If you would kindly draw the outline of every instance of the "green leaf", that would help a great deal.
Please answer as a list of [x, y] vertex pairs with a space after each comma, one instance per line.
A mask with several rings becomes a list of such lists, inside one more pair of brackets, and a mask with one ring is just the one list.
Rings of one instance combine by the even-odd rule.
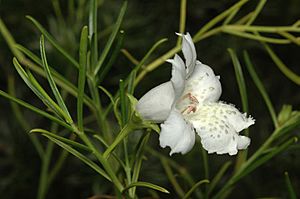
[[[248, 112], [248, 101], [246, 85], [242, 69], [241, 65], [237, 56], [234, 50], [230, 49], [228, 49], [230, 55], [232, 60], [235, 72], [236, 79], [238, 84], [240, 95], [242, 103], [242, 108], [243, 112]], [[247, 152], [248, 150], [247, 149], [243, 151], [240, 151], [236, 160], [235, 169], [236, 169], [240, 168], [245, 161], [247, 157]], [[249, 129], [245, 129], [244, 132], [246, 136], [249, 134]]]
[[64, 143], [85, 151], [92, 152], [92, 150], [88, 148], [88, 147], [84, 145], [69, 139], [65, 138], [61, 136], [57, 135], [56, 134], [43, 129], [34, 129], [30, 130], [30, 133], [40, 133], [44, 136], [46, 136], [54, 138]]
[[283, 105], [282, 108], [279, 113], [277, 119], [280, 126], [284, 124], [286, 122], [291, 118], [293, 111], [292, 113], [293, 109], [292, 111], [292, 105]]
[[[78, 91], [76, 87], [69, 81], [51, 67], [49, 66], [51, 74], [52, 74], [56, 84], [60, 86], [61, 88], [65, 90], [72, 95], [76, 97], [77, 97], [78, 93]], [[23, 46], [19, 44], [18, 43], [15, 47], [26, 55], [39, 65], [42, 65], [42, 60], [29, 50]], [[43, 77], [45, 77], [46, 79], [47, 76], [42, 68], [30, 62], [27, 65], [30, 69], [34, 71]], [[93, 107], [92, 100], [86, 95], [84, 95], [84, 101], [86, 105], [90, 107], [91, 110], [94, 110], [94, 105]]]
[[244, 112], [248, 112], [248, 101], [246, 85], [243, 73], [242, 68], [238, 59], [235, 52], [231, 49], [228, 49], [229, 52], [232, 60], [235, 72], [235, 74], [239, 88], [239, 90], [241, 98], [243, 109]]
[[[95, 138], [100, 142], [107, 148], [109, 147], [109, 146], [104, 139], [100, 136], [96, 134], [92, 136]], [[125, 165], [120, 158], [113, 152], [110, 154], [112, 154], [112, 158], [113, 156], [123, 168], [124, 170], [126, 167]]]
[[40, 23], [30, 16], [26, 16], [26, 18], [30, 20], [39, 30], [49, 41], [68, 61], [77, 68], [79, 68], [79, 64], [78, 63], [69, 53], [65, 51], [51, 35], [51, 34], [46, 31], [46, 30]]
[[9, 31], [1, 18], [0, 19], [0, 32], [2, 35], [4, 39], [7, 43], [10, 49], [14, 56], [15, 56], [19, 59], [24, 59], [24, 55], [21, 53], [14, 47], [16, 43], [13, 37]]
[[145, 182], [141, 182], [141, 181], [139, 182], [131, 183], [130, 185], [123, 189], [122, 193], [123, 193], [129, 189], [133, 187], [145, 187], [159, 191], [165, 193], [169, 193], [167, 194], [171, 193], [166, 189], [157, 185], [151, 183]]
[[276, 65], [283, 74], [293, 82], [298, 85], [300, 85], [300, 76], [291, 71], [280, 59], [271, 48], [271, 47], [264, 43], [263, 44], [263, 45], [271, 58]]
[[184, 193], [183, 189], [178, 182], [173, 172], [171, 167], [170, 167], [169, 163], [166, 158], [161, 158], [161, 163], [169, 180], [177, 194], [178, 194], [179, 198], [183, 198], [185, 194], [185, 191]]
[[134, 85], [135, 80], [136, 76], [136, 70], [134, 70], [130, 73], [129, 78], [127, 92], [128, 94], [133, 95], [134, 93], [135, 86]]
[[297, 199], [297, 196], [295, 191], [293, 187], [290, 179], [289, 176], [288, 172], [286, 172], [284, 173], [285, 177], [285, 181], [288, 191], [289, 195], [289, 199]]
[[116, 104], [118, 103], [118, 100], [115, 102], [112, 95], [103, 87], [102, 86], [98, 86], [108, 97], [110, 99], [111, 103], [112, 104], [114, 108], [113, 111], [114, 109], [114, 114], [117, 120], [119, 125], [121, 126], [121, 122], [122, 124], [121, 120], [120, 113], [119, 115], [118, 109]]
[[13, 63], [18, 73], [26, 84], [42, 101], [46, 106], [50, 108], [53, 112], [57, 114], [58, 117], [61, 117], [63, 114], [62, 110], [60, 108], [50, 97], [39, 84], [30, 72], [26, 73], [22, 67], [19, 63], [16, 58], [13, 58]]
[[128, 107], [125, 88], [124, 83], [123, 79], [122, 81], [121, 79], [119, 83], [120, 91], [120, 101], [121, 111], [121, 115], [122, 127], [124, 126], [128, 119]]
[[207, 179], [203, 180], [202, 180], [198, 182], [187, 192], [183, 198], [184, 199], [188, 199], [195, 190], [201, 185], [205, 183], [209, 183], [209, 180], [205, 180]]
[[47, 61], [45, 50], [44, 40], [44, 36], [42, 35], [40, 39], [40, 49], [41, 57], [45, 72], [47, 76], [47, 79], [50, 85], [52, 91], [55, 97], [58, 104], [62, 110], [63, 110], [66, 121], [71, 124], [72, 122], [72, 120], [68, 110], [59, 92], [55, 82], [50, 71]]
[[248, 0], [242, 0], [240, 1], [239, 1], [235, 4], [215, 17], [211, 20], [196, 33], [194, 37], [193, 37], [195, 42], [199, 41], [199, 40], [204, 33], [213, 27], [229, 15], [234, 11], [241, 8]]
[[99, 174], [108, 180], [111, 181], [110, 177], [107, 174], [104, 170], [100, 168], [97, 164], [93, 162], [84, 155], [79, 152], [68, 145], [64, 143], [59, 140], [52, 137], [48, 135], [44, 134], [44, 136], [48, 138], [48, 139], [52, 141], [67, 151], [75, 156], [90, 167], [94, 170]]
[[89, 35], [91, 43], [90, 45], [91, 47], [91, 64], [94, 68], [98, 58], [98, 39], [97, 20], [97, 0], [92, 0], [90, 1], [89, 14]]
[[254, 22], [258, 15], [260, 13], [264, 6], [267, 1], [268, 0], [260, 0], [260, 1], [256, 7], [256, 8], [253, 13], [253, 14], [249, 20], [250, 21], [247, 21], [246, 25], [250, 25]]
[[[144, 158], [144, 150], [146, 145], [148, 141], [150, 136], [150, 132], [148, 132], [142, 136], [141, 137], [138, 144], [137, 145], [135, 152], [134, 165], [132, 162], [133, 168], [132, 181], [133, 183], [138, 181], [139, 176], [142, 165], [142, 162]], [[132, 195], [135, 195], [136, 188], [135, 187], [130, 190], [131, 192], [132, 190]]]
[[19, 99], [12, 96], [1, 90], [0, 91], [0, 95], [28, 109], [44, 117], [49, 119], [58, 124], [70, 130], [72, 130], [72, 129], [69, 125], [55, 117], [42, 110], [35, 107]]
[[111, 55], [110, 54], [110, 58], [107, 63], [99, 73], [98, 84], [100, 84], [104, 79], [111, 68], [113, 64], [118, 56], [121, 48], [123, 44], [124, 38], [124, 32], [125, 31], [121, 30], [118, 35], [117, 42], [115, 46]]
[[124, 1], [124, 2], [119, 13], [119, 15], [116, 22], [113, 30], [103, 50], [98, 62], [97, 63], [96, 67], [93, 74], [94, 74], [95, 77], [98, 73], [103, 64], [104, 61], [108, 53], [111, 48], [113, 41], [114, 41], [117, 34], [119, 30], [125, 14], [127, 6], [127, 1]]
[[248, 54], [247, 51], [244, 51], [244, 57], [245, 63], [247, 67], [249, 74], [250, 72], [251, 77], [259, 91], [264, 100], [265, 103], [269, 111], [271, 117], [273, 121], [274, 126], [277, 128], [278, 126], [278, 124], [274, 107], [263, 85], [260, 79], [257, 74]]
[[240, 37], [253, 40], [265, 42], [276, 44], [287, 44], [291, 43], [291, 41], [286, 39], [280, 39], [268, 37], [257, 35], [240, 31], [230, 29], [232, 28], [230, 27], [226, 27], [225, 25], [222, 29], [223, 32], [226, 33]]
[[[139, 63], [139, 64], [135, 66], [131, 73], [136, 73], [143, 66], [150, 56], [154, 51], [155, 50], [162, 44], [168, 40], [165, 38], [164, 38], [155, 43]], [[107, 115], [113, 107], [111, 103], [106, 109], [104, 113], [104, 115]], [[135, 82], [134, 82], [133, 86], [130, 87], [131, 92], [133, 93], [134, 91], [134, 89], [137, 84], [138, 80], [135, 78], [134, 77]], [[132, 78], [131, 74], [126, 78], [125, 82], [125, 86], [129, 83], [130, 79], [131, 78]], [[119, 91], [115, 94], [114, 99], [117, 99], [119, 97], [120, 93], [120, 91]]]
[[[13, 102], [14, 101], [10, 101], [11, 103], [12, 110], [15, 116], [17, 121], [26, 133], [27, 132], [28, 132], [30, 128], [30, 125], [25, 117], [25, 116], [21, 110], [19, 105], [18, 104]], [[36, 135], [29, 135], [29, 137], [35, 147], [36, 150], [39, 155], [39, 156], [42, 160], [44, 154], [44, 150], [42, 145], [40, 141], [37, 137]], [[15, 85], [14, 76], [10, 75], [8, 77], [8, 92], [10, 95], [15, 97], [16, 96], [15, 91]]]
[[245, 169], [244, 170], [237, 178], [242, 178], [242, 177], [247, 175], [258, 167], [260, 166], [275, 156], [281, 152], [282, 152], [288, 148], [290, 146], [298, 141], [298, 138], [296, 137], [292, 137], [294, 138], [291, 138], [282, 144], [280, 146], [276, 147], [268, 153], [257, 158], [257, 160], [256, 160]]
[[124, 138], [126, 138], [129, 134], [129, 133], [133, 131], [135, 127], [131, 124], [129, 123], [127, 123], [122, 129], [119, 133], [118, 135], [113, 142], [106, 150], [103, 154], [103, 156], [106, 160], [109, 157], [110, 153], [114, 150], [116, 146], [124, 140]]
[[78, 88], [77, 107], [77, 113], [78, 127], [80, 131], [83, 131], [83, 104], [84, 96], [85, 80], [86, 76], [87, 56], [88, 36], [88, 30], [87, 26], [84, 26], [81, 33], [80, 45], [79, 52], [79, 67]]

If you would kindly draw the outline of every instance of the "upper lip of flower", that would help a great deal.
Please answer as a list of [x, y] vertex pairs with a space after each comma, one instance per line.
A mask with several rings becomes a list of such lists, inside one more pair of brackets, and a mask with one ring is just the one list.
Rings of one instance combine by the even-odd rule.
[[215, 76], [213, 70], [196, 59], [196, 51], [191, 37], [188, 32], [186, 35], [178, 34], [183, 38], [182, 45], [182, 50], [185, 60], [185, 64], [179, 55], [175, 55], [174, 58], [166, 61], [172, 64], [172, 77], [170, 81], [162, 84], [152, 89], [141, 98], [138, 103], [136, 108], [143, 118], [149, 120], [156, 122], [165, 122], [161, 124], [160, 145], [163, 147], [169, 146], [171, 149], [170, 155], [174, 153], [180, 153], [184, 154], [191, 150], [195, 142], [195, 138], [194, 127], [200, 137], [204, 149], [211, 153], [223, 154], [228, 153], [231, 155], [237, 154], [238, 149], [246, 149], [250, 143], [250, 138], [237, 134], [242, 130], [255, 123], [251, 117], [247, 118], [245, 114], [240, 113], [234, 106], [223, 102], [218, 102], [221, 92], [221, 85], [219, 80], [219, 76]]

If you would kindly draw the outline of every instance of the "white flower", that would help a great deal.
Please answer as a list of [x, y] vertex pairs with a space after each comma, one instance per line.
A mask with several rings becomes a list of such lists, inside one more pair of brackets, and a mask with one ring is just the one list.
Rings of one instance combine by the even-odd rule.
[[254, 119], [243, 114], [233, 105], [218, 101], [222, 91], [219, 76], [216, 76], [211, 68], [197, 60], [195, 48], [191, 37], [189, 33], [185, 35], [179, 34], [183, 38], [182, 45], [182, 51], [185, 58], [185, 63], [177, 54], [172, 60], [166, 60], [172, 64], [172, 79], [152, 89], [148, 92], [139, 100], [136, 108], [144, 119], [153, 121], [158, 123], [163, 122], [161, 125], [161, 131], [159, 139], [161, 147], [169, 146], [171, 148], [170, 155], [174, 153], [180, 153], [185, 154], [191, 150], [195, 142], [195, 129], [200, 138], [204, 149], [211, 153], [235, 155], [241, 149], [246, 149], [250, 143], [249, 137], [239, 135], [239, 132], [253, 124], [254, 124]]

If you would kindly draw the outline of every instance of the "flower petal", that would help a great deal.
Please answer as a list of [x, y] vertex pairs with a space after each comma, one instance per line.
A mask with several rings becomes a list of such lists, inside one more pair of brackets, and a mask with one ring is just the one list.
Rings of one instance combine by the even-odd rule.
[[190, 78], [186, 81], [186, 87], [183, 95], [190, 93], [197, 99], [200, 104], [206, 102], [214, 102], [218, 101], [218, 100], [221, 95], [222, 91], [221, 84], [219, 80], [219, 76], [215, 76], [215, 75], [212, 69], [208, 66], [203, 64], [198, 61], [197, 62], [194, 71]]
[[187, 35], [177, 33], [177, 35], [182, 36], [182, 50], [186, 63], [186, 78], [187, 78], [193, 73], [195, 65], [196, 65], [196, 61], [197, 57], [195, 47], [191, 37], [189, 33], [185, 34]]
[[143, 118], [144, 119], [153, 121], [158, 123], [163, 121], [166, 120], [171, 110], [172, 105], [174, 101], [174, 89], [171, 82], [169, 81], [168, 81], [154, 88], [149, 91], [141, 98], [140, 99], [137, 104], [136, 109]]
[[171, 155], [174, 153], [180, 153], [185, 154], [191, 150], [194, 145], [195, 141], [195, 134], [192, 125], [185, 121], [179, 111], [174, 108], [175, 109], [172, 109], [169, 116], [166, 121], [162, 124], [161, 125], [161, 130], [159, 139], [160, 143], [160, 146], [164, 148], [168, 145], [171, 149], [170, 154]]
[[182, 94], [184, 90], [185, 86], [185, 81], [186, 75], [185, 66], [183, 61], [176, 53], [173, 59], [166, 60], [172, 64], [172, 76], [171, 81], [174, 88], [175, 96], [175, 100], [179, 98]]
[[235, 155], [239, 149], [246, 149], [250, 143], [250, 139], [244, 136], [240, 136], [238, 133], [242, 130], [249, 127], [250, 125], [254, 124], [254, 120], [251, 117], [247, 118], [245, 114], [240, 113], [233, 105], [226, 104], [222, 102], [217, 103], [213, 103], [205, 104], [198, 106], [195, 113], [187, 114], [184, 116], [186, 120], [192, 123], [198, 134], [201, 138], [201, 142], [204, 148], [210, 153], [224, 154], [227, 153], [230, 155]]

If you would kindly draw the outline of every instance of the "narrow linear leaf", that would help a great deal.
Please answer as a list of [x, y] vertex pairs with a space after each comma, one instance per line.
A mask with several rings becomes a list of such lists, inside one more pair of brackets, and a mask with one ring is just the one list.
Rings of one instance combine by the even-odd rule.
[[202, 180], [198, 182], [187, 192], [183, 198], [184, 199], [188, 199], [195, 190], [201, 185], [205, 183], [209, 183], [209, 180], [205, 180], [207, 179], [203, 180]]
[[139, 182], [131, 183], [130, 185], [123, 189], [122, 193], [123, 193], [129, 189], [133, 187], [145, 187], [159, 191], [165, 193], [169, 193], [167, 194], [171, 193], [166, 189], [160, 186], [150, 183], [146, 182], [141, 182], [141, 181]]
[[45, 72], [47, 76], [47, 79], [50, 85], [52, 91], [55, 97], [57, 102], [60, 107], [64, 112], [67, 117], [65, 118], [67, 122], [72, 123], [72, 120], [68, 110], [59, 92], [55, 82], [53, 78], [48, 65], [45, 51], [44, 36], [42, 35], [40, 39], [40, 49], [41, 57]]
[[106, 57], [119, 30], [125, 14], [127, 6], [127, 1], [124, 1], [123, 5], [122, 6], [118, 17], [113, 30], [105, 46], [97, 64], [93, 74], [96, 76], [96, 75], [99, 71], [102, 66], [104, 61]]
[[[165, 38], [163, 38], [155, 43], [150, 49], [139, 63], [140, 64], [136, 65], [134, 69], [131, 73], [135, 72], [136, 74], [139, 70], [145, 63], [154, 51], [162, 44], [168, 40]], [[111, 103], [106, 109], [104, 113], [105, 117], [108, 114], [113, 107], [113, 106]], [[126, 79], [124, 83], [125, 83], [125, 87], [129, 82], [130, 76], [130, 74]], [[114, 99], [116, 99], [118, 98], [120, 94], [120, 90], [117, 90], [119, 91], [115, 94]], [[136, 78], [135, 77], [135, 81], [132, 90], [132, 92], [134, 92], [134, 88], [137, 84], [138, 82]]]
[[[35, 65], [35, 64], [29, 61], [25, 61], [27, 66], [38, 74], [45, 78], [47, 78], [47, 76], [44, 71], [45, 70], [41, 67], [42, 65], [42, 60], [29, 50], [23, 46], [19, 44], [18, 43], [15, 47], [26, 55], [31, 59], [37, 64], [40, 65], [40, 66]], [[61, 88], [65, 90], [72, 95], [76, 97], [77, 97], [78, 93], [78, 91], [76, 87], [69, 81], [51, 67], [49, 66], [51, 74], [52, 74], [56, 84], [60, 86]], [[87, 95], [84, 95], [84, 101], [86, 105], [90, 107], [91, 110], [95, 109], [94, 108], [92, 101]]]
[[79, 67], [78, 88], [77, 107], [77, 113], [78, 127], [80, 131], [83, 131], [83, 106], [84, 96], [85, 80], [86, 76], [87, 56], [88, 36], [88, 30], [87, 26], [84, 26], [81, 33], [80, 45], [79, 52]]
[[206, 24], [197, 32], [193, 38], [196, 43], [198, 39], [199, 40], [203, 33], [204, 33], [221, 21], [229, 15], [234, 11], [237, 9], [239, 9], [249, 0], [243, 0], [239, 1], [235, 4], [220, 14], [215, 17]]
[[2, 35], [4, 39], [8, 45], [14, 56], [15, 56], [19, 59], [24, 59], [24, 55], [21, 53], [14, 47], [16, 43], [13, 37], [9, 31], [1, 18], [0, 19], [0, 32]]
[[169, 40], [166, 38], [162, 38], [164, 39], [161, 39], [154, 44], [142, 59], [139, 63], [140, 64], [136, 65], [134, 69], [138, 72], [140, 69], [141, 68], [142, 68], [145, 63], [152, 54], [159, 46]]
[[260, 1], [257, 6], [253, 13], [253, 14], [249, 20], [246, 24], [247, 25], [251, 25], [255, 20], [263, 8], [265, 4], [267, 1], [268, 0], [260, 0]]
[[[134, 163], [132, 163], [133, 167], [132, 181], [133, 183], [138, 181], [139, 175], [140, 175], [140, 171], [142, 166], [142, 162], [144, 158], [144, 150], [146, 145], [148, 141], [150, 136], [150, 132], [148, 131], [145, 135], [141, 136], [140, 140], [136, 148], [135, 153], [136, 154], [134, 159]], [[131, 195], [135, 195], [136, 188], [135, 187], [131, 189], [133, 194]]]
[[244, 51], [244, 60], [251, 77], [259, 91], [264, 100], [265, 103], [269, 111], [271, 117], [273, 121], [274, 126], [278, 128], [278, 124], [276, 115], [273, 104], [272, 103], [261, 81], [256, 72], [248, 54], [247, 51]]
[[110, 177], [108, 176], [104, 170], [100, 168], [97, 164], [93, 162], [84, 155], [79, 152], [68, 145], [64, 143], [59, 140], [45, 134], [43, 135], [48, 138], [48, 139], [52, 141], [67, 151], [75, 156], [90, 167], [94, 170], [99, 174], [108, 180], [111, 181]]
[[28, 109], [44, 117], [49, 119], [54, 122], [70, 130], [72, 130], [72, 129], [69, 125], [55, 117], [46, 112], [31, 105], [17, 98], [16, 98], [1, 90], [0, 91], [0, 95]]
[[55, 113], [56, 113], [58, 117], [62, 117], [60, 116], [63, 115], [61, 110], [58, 106], [50, 97], [39, 84], [30, 72], [26, 73], [16, 58], [13, 58], [13, 63], [18, 73], [23, 80], [26, 84], [40, 99], [41, 101]]
[[230, 27], [228, 27], [224, 26], [222, 29], [223, 32], [226, 33], [237, 36], [248, 39], [260, 41], [265, 42], [276, 44], [290, 44], [291, 42], [290, 40], [284, 39], [280, 39], [268, 37], [257, 35], [256, 35], [249, 33], [244, 32], [230, 29]]
[[110, 100], [111, 103], [114, 108], [113, 107], [114, 113], [114, 114], [117, 120], [119, 125], [121, 126], [121, 118], [116, 104], [118, 104], [119, 98], [115, 101], [117, 102], [115, 102], [113, 97], [109, 91], [103, 87], [101, 86], [98, 87], [107, 95]]
[[[16, 116], [16, 119], [25, 132], [28, 132], [30, 128], [30, 125], [27, 121], [18, 104], [13, 102], [14, 101], [9, 101], [12, 103], [10, 103], [15, 116]], [[42, 145], [39, 139], [38, 139], [36, 135], [32, 135], [31, 137], [29, 134], [29, 137], [33, 144], [40, 158], [42, 159], [44, 154], [44, 150]], [[8, 77], [8, 92], [10, 95], [15, 97], [16, 96], [15, 91], [15, 85], [14, 76], [10, 75]]]
[[[179, 28], [179, 33], [184, 34], [185, 30], [186, 22], [186, 18], [187, 4], [187, 0], [181, 0], [180, 3], [180, 13]], [[177, 45], [180, 45], [181, 39], [179, 36], [177, 40]]]
[[128, 94], [133, 95], [134, 93], [135, 86], [134, 85], [135, 80], [136, 76], [136, 70], [133, 70], [130, 74], [129, 79], [127, 91]]
[[298, 140], [298, 138], [297, 137], [293, 137], [281, 145], [277, 147], [273, 150], [266, 154], [261, 157], [258, 157], [256, 161], [255, 161], [246, 168], [238, 177], [239, 178], [243, 178], [241, 177], [245, 176], [263, 164], [281, 152], [282, 152], [292, 145], [292, 144], [297, 142]]
[[246, 85], [243, 73], [242, 68], [236, 54], [232, 49], [228, 49], [230, 55], [232, 60], [235, 72], [235, 74], [239, 88], [239, 90], [241, 98], [243, 109], [244, 112], [248, 112], [248, 101]]
[[29, 80], [32, 83], [33, 87], [43, 96], [40, 98], [44, 103], [46, 106], [48, 102], [48, 108], [49, 106], [51, 112], [52, 110], [57, 116], [58, 117], [62, 120], [67, 117], [64, 112], [52, 99], [42, 87], [35, 78], [32, 73], [28, 70], [27, 72]]
[[183, 198], [185, 194], [185, 193], [175, 177], [175, 176], [167, 160], [168, 159], [162, 158], [160, 160], [169, 180], [179, 197], [179, 198]]
[[[96, 134], [92, 136], [95, 138], [107, 148], [109, 147], [109, 146], [103, 138]], [[122, 160], [113, 152], [111, 153], [113, 158], [115, 158], [118, 162], [123, 168], [124, 170], [126, 167]]]
[[126, 94], [124, 82], [123, 80], [120, 80], [119, 84], [120, 90], [120, 101], [121, 111], [121, 115], [122, 127], [124, 126], [128, 119], [128, 110]]
[[297, 196], [295, 191], [293, 187], [290, 179], [289, 176], [288, 172], [286, 172], [284, 173], [285, 177], [285, 182], [288, 190], [289, 196], [290, 199], [297, 199]]
[[298, 85], [300, 85], [300, 76], [296, 74], [287, 67], [280, 59], [271, 48], [271, 47], [264, 43], [263, 44], [263, 45], [271, 58], [276, 65], [283, 74], [289, 79], [293, 82]]
[[121, 48], [123, 46], [124, 36], [124, 32], [125, 31], [121, 30], [118, 35], [117, 42], [114, 48], [109, 60], [105, 66], [104, 65], [103, 70], [100, 71], [98, 80], [98, 84], [102, 82], [111, 68], [113, 64], [118, 56]]
[[54, 138], [64, 143], [85, 151], [92, 152], [88, 147], [84, 145], [74, 141], [70, 139], [65, 138], [61, 136], [57, 135], [56, 134], [43, 129], [34, 129], [30, 130], [30, 133], [39, 133], [43, 135], [43, 136], [47, 136], [46, 135], [50, 137]]
[[97, 5], [98, 1], [96, 0], [92, 0], [90, 1], [89, 16], [89, 35], [91, 42], [91, 51], [90, 49], [91, 55], [91, 63], [92, 67], [94, 67], [97, 61], [98, 57], [98, 39], [97, 20]]
[[122, 142], [125, 137], [127, 137], [130, 132], [134, 130], [135, 127], [132, 126], [132, 124], [127, 123], [122, 129], [119, 133], [118, 135], [113, 142], [105, 151], [103, 154], [104, 159], [107, 159], [112, 151], [114, 150], [116, 146]]
[[26, 16], [26, 18], [30, 20], [39, 30], [49, 41], [68, 61], [77, 68], [79, 68], [79, 65], [77, 61], [67, 52], [62, 48], [49, 32], [46, 31], [46, 30], [40, 23], [30, 16]]

